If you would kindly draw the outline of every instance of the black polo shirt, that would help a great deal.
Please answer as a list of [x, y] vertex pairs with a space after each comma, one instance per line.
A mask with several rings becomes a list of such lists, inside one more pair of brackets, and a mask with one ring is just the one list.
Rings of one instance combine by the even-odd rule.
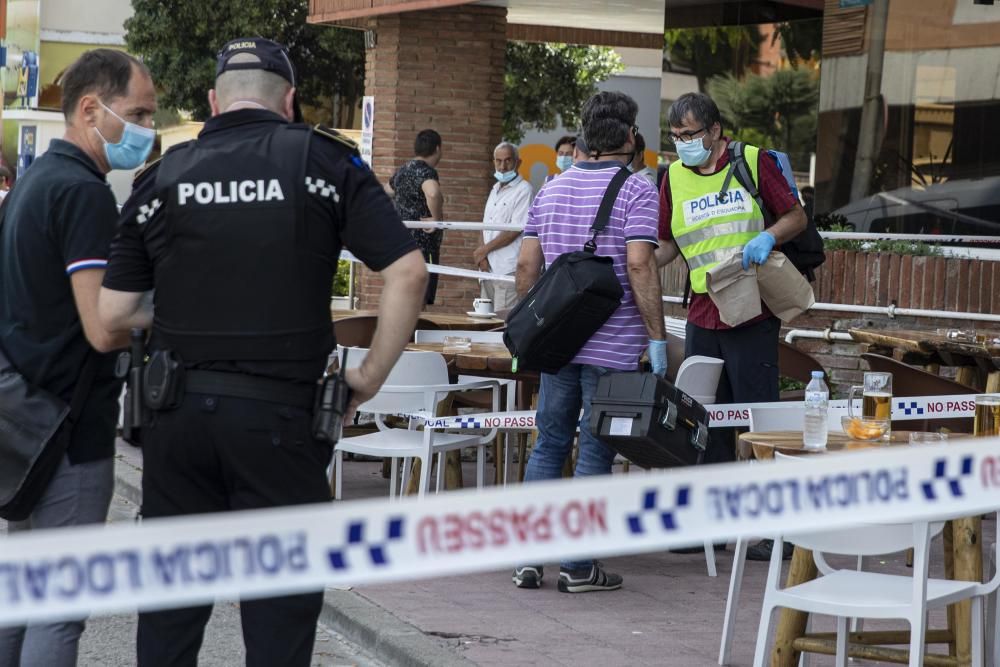
[[[64, 140], [54, 140], [46, 153], [37, 158], [6, 197], [0, 236], [0, 341], [13, 363], [31, 382], [69, 401], [90, 347], [84, 337], [69, 278], [75, 271], [105, 268], [117, 217], [116, 202], [104, 175], [80, 148]], [[115, 354], [101, 355], [99, 371], [80, 419], [74, 428], [68, 453], [72, 463], [80, 463], [113, 456], [121, 383], [113, 376]]]
[[[306, 163], [306, 174], [314, 183], [326, 183], [335, 187], [336, 197], [325, 196], [322, 188], [302, 189], [300, 196], [305, 197], [305, 217], [312, 238], [316, 239], [315, 252], [328, 258], [333, 268], [343, 246], [373, 270], [380, 271], [417, 247], [380, 183], [353, 149], [338, 141], [317, 135], [312, 137]], [[168, 200], [169, 193], [159, 191], [156, 174], [161, 165], [177, 158], [168, 151], [161, 160], [137, 178], [132, 194], [122, 209], [118, 232], [112, 245], [111, 258], [104, 280], [104, 287], [123, 292], [144, 292], [154, 288], [157, 267], [174, 248], [168, 247], [171, 237], [170, 221], [159, 202]], [[208, 120], [198, 137], [199, 145], [230, 150], [237, 155], [243, 142], [254, 146], [288, 122], [270, 110], [242, 109], [221, 114]], [[310, 350], [311, 359], [301, 361], [249, 360], [185, 362], [188, 367], [247, 373], [300, 382], [315, 382], [325, 367], [329, 350]], [[219, 237], [215, 237], [216, 251], [221, 255], [229, 250]], [[288, 298], [296, 298], [290, 287], [274, 286]], [[247, 264], [246, 271], [256, 271], [256, 266]], [[234, 312], [231, 317], [238, 319], [242, 313]], [[218, 174], [219, 180], [225, 180], [226, 174]]]

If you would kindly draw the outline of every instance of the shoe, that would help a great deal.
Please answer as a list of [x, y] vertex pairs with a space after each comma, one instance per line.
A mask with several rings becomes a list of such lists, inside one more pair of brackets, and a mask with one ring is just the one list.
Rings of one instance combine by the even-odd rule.
[[[669, 549], [668, 552], [675, 554], [681, 554], [683, 555], [690, 554], [704, 553], [704, 545], [699, 546], [697, 546]], [[713, 544], [714, 551], [718, 552], [722, 551], [726, 551], [727, 546], [726, 543], [721, 542]]]
[[[769, 539], [764, 539], [756, 544], [752, 545], [747, 548], [746, 556], [747, 560], [760, 561], [769, 561], [773, 548], [773, 540]], [[789, 560], [793, 554], [794, 548], [793, 544], [786, 542], [783, 545], [783, 552], [782, 556], [783, 560]]]
[[623, 580], [620, 575], [605, 572], [601, 563], [595, 561], [591, 567], [572, 570], [561, 568], [559, 576], [558, 591], [565, 593], [577, 593], [615, 590], [621, 588]]
[[543, 566], [524, 566], [515, 568], [513, 573], [512, 580], [518, 588], [535, 589], [540, 588], [543, 575]]

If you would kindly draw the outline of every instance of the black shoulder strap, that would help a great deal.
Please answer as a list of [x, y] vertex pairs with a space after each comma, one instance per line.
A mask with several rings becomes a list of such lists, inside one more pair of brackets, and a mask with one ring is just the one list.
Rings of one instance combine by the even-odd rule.
[[590, 230], [593, 234], [592, 239], [585, 244], [584, 251], [591, 252], [596, 252], [596, 238], [606, 227], [609, 222], [611, 213], [615, 202], [620, 191], [625, 182], [632, 173], [624, 165], [614, 176], [610, 182], [604, 195], [594, 221]]
[[754, 181], [745, 156], [745, 142], [732, 141], [728, 147], [730, 166], [719, 195], [721, 202], [725, 200], [733, 175], [742, 187], [746, 189], [756, 202], [761, 210], [767, 224], [770, 225], [773, 221], [773, 215], [765, 204]]

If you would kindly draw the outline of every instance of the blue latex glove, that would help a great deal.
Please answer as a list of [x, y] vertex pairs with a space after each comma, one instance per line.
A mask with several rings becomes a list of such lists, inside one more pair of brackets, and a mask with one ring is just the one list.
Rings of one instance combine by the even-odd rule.
[[664, 377], [667, 371], [668, 366], [667, 353], [667, 340], [656, 340], [650, 339], [648, 346], [648, 357], [654, 374]]
[[775, 237], [769, 232], [763, 231], [748, 243], [744, 247], [742, 259], [742, 268], [746, 271], [751, 263], [759, 265], [765, 263], [770, 253], [773, 249], [776, 243]]

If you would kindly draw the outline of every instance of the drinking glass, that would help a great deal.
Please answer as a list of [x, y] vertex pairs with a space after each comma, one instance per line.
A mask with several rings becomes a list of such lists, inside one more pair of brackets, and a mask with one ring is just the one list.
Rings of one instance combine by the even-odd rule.
[[985, 394], [975, 396], [974, 436], [995, 436], [1000, 435], [1000, 394]]
[[[892, 386], [892, 374], [887, 372], [866, 372], [864, 375], [863, 386], [852, 386], [850, 389], [848, 407], [848, 414], [852, 419], [854, 415], [854, 401], [857, 394], [862, 394], [862, 412], [861, 417], [864, 419], [891, 420]], [[891, 427], [887, 427], [881, 439], [889, 440], [891, 436]]]
[[853, 410], [853, 404], [856, 394], [862, 394], [862, 417], [872, 419], [891, 419], [892, 385], [892, 374], [887, 372], [865, 372], [863, 386], [855, 386], [851, 387], [849, 396], [850, 400], [848, 406], [850, 416], [854, 417]]

